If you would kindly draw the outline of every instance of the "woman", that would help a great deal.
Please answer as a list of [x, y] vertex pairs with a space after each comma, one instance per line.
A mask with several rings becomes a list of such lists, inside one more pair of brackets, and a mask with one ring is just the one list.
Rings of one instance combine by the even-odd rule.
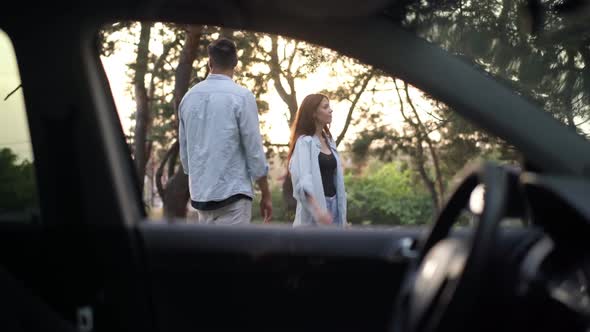
[[336, 150], [336, 146], [328, 127], [332, 120], [332, 111], [327, 97], [321, 94], [310, 94], [303, 100], [298, 110], [292, 128], [288, 160], [289, 170], [293, 187], [293, 195], [297, 202], [294, 226], [329, 224], [341, 227], [346, 226], [346, 197], [343, 173], [340, 159]]

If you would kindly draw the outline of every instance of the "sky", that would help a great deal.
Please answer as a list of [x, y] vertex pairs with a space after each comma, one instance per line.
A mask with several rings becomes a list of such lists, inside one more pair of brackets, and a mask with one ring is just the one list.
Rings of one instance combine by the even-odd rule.
[[[117, 51], [109, 57], [101, 57], [108, 78], [110, 83], [113, 96], [123, 128], [128, 132], [133, 123], [130, 117], [135, 111], [136, 106], [132, 97], [128, 91], [131, 85], [127, 64], [135, 62], [135, 40], [127, 33], [116, 32], [111, 36], [111, 40], [117, 40]], [[270, 80], [268, 93], [261, 97], [269, 104], [269, 112], [261, 117], [265, 124], [261, 129], [265, 134], [267, 132], [272, 144], [284, 144], [288, 143], [290, 132], [286, 118], [288, 111], [287, 106], [276, 92]], [[308, 75], [306, 80], [296, 80], [296, 90], [299, 103], [307, 94], [316, 93], [327, 88], [334, 89], [351, 77], [334, 77], [330, 75], [332, 64], [327, 63]], [[385, 113], [384, 118], [385, 122], [395, 127], [401, 126], [402, 120], [399, 110], [397, 96], [393, 90], [376, 94], [377, 101], [385, 105], [384, 109]], [[336, 136], [343, 130], [350, 103], [344, 102], [339, 103], [332, 101], [331, 106], [334, 111], [331, 129], [332, 134]], [[430, 109], [431, 105], [422, 97], [422, 93], [416, 89], [411, 89], [410, 93], [416, 105], [423, 109]], [[161, 44], [157, 35], [152, 34], [152, 41], [150, 45], [150, 52], [156, 56], [162, 53]], [[356, 132], [362, 129], [362, 123], [361, 126], [350, 125], [344, 142], [349, 142], [353, 140]]]
[[[18, 90], [6, 100], [3, 99], [20, 84], [20, 79], [14, 52], [10, 38], [0, 29], [0, 148], [9, 148], [17, 154], [20, 160], [33, 160], [22, 89]], [[135, 42], [134, 37], [128, 34], [116, 33], [112, 36], [118, 39], [118, 50], [113, 56], [101, 58], [109, 80], [112, 93], [123, 129], [128, 133], [133, 123], [130, 117], [135, 110], [135, 103], [128, 91], [131, 84], [128, 74], [128, 64], [133, 62], [135, 57]], [[285, 117], [288, 112], [286, 105], [275, 91], [274, 87], [270, 86], [267, 94], [262, 97], [269, 103], [269, 112], [263, 116], [266, 125], [261, 129], [268, 133], [273, 144], [284, 144], [288, 142], [289, 136], [289, 130]], [[299, 103], [306, 94], [318, 92], [326, 88], [334, 88], [348, 78], [330, 76], [330, 64], [325, 64], [309, 75], [306, 80], [297, 80], [296, 87]], [[384, 122], [398, 129], [403, 122], [400, 115], [398, 102], [393, 90], [377, 93], [376, 98], [377, 103], [383, 103]], [[334, 114], [331, 132], [337, 136], [343, 128], [349, 105], [347, 102], [339, 103], [331, 102]], [[418, 89], [411, 89], [411, 95], [414, 102], [424, 116], [428, 117], [424, 111], [429, 111], [433, 108]], [[351, 142], [355, 137], [355, 133], [362, 129], [362, 122], [360, 126], [351, 126], [348, 131], [344, 142]], [[162, 52], [161, 43], [153, 41], [150, 45], [150, 52], [157, 55]], [[590, 123], [586, 123], [582, 128], [585, 132], [590, 132]]]
[[[5, 97], [20, 84], [20, 79], [14, 52], [11, 42], [7, 35], [0, 29], [0, 148], [7, 147], [14, 151], [18, 156], [20, 160], [33, 159], [22, 91], [21, 88], [4, 102]], [[133, 123], [130, 117], [135, 110], [135, 102], [128, 91], [131, 84], [128, 74], [128, 64], [133, 62], [135, 57], [135, 41], [128, 34], [112, 36], [119, 39], [118, 50], [113, 56], [101, 58], [110, 83], [112, 93], [123, 129], [128, 133]], [[261, 131], [268, 133], [272, 143], [277, 144], [283, 144], [288, 143], [290, 131], [285, 117], [288, 112], [287, 106], [278, 95], [273, 87], [269, 86], [268, 93], [261, 97], [269, 103], [269, 111], [263, 117], [265, 124]], [[330, 64], [325, 64], [312, 73], [304, 80], [297, 80], [296, 87], [299, 103], [307, 94], [315, 93], [327, 88], [334, 88], [349, 78], [330, 76]], [[377, 99], [385, 104], [385, 121], [395, 127], [399, 127], [402, 122], [398, 109], [397, 96], [391, 91], [378, 94]], [[334, 113], [331, 131], [335, 136], [339, 134], [344, 126], [349, 106], [348, 102], [337, 103], [331, 102]], [[421, 93], [414, 88], [411, 92], [414, 101], [423, 108], [429, 108], [428, 102], [421, 97]], [[353, 140], [356, 132], [362, 129], [362, 123], [360, 127], [352, 125], [348, 130], [345, 142]], [[161, 53], [161, 43], [153, 42], [150, 51], [156, 55]]]
[[[0, 148], [8, 147], [16, 153], [20, 160], [33, 160], [22, 89], [18, 90], [4, 102], [4, 98], [20, 84], [20, 79], [16, 60], [13, 48], [9, 38], [4, 32], [0, 30]], [[130, 117], [135, 110], [135, 103], [128, 90], [131, 83], [127, 74], [128, 64], [134, 61], [134, 40], [125, 40], [125, 36], [119, 36], [123, 42], [119, 44], [119, 51], [113, 56], [101, 58], [110, 83], [112, 93], [119, 115], [122, 126], [127, 133], [133, 123]], [[286, 105], [271, 86], [268, 94], [262, 97], [269, 103], [269, 112], [264, 115], [265, 126], [262, 130], [268, 133], [272, 143], [279, 144], [288, 143], [289, 135], [289, 129], [284, 116], [289, 112]], [[337, 86], [343, 78], [329, 76], [330, 69], [328, 65], [320, 67], [305, 80], [297, 81], [296, 86], [299, 102], [306, 94], [314, 93], [326, 88]], [[338, 135], [343, 128], [348, 109], [348, 103], [339, 103], [331, 102], [334, 113], [332, 128], [333, 135]], [[389, 117], [392, 125], [402, 122], [395, 110]], [[161, 53], [160, 43], [151, 43], [152, 47], [151, 52], [155, 54]], [[352, 126], [346, 135], [349, 140], [354, 137], [354, 132], [360, 129]]]
[[20, 85], [20, 78], [14, 51], [11, 41], [4, 31], [0, 30], [0, 149], [5, 148], [10, 148], [18, 157], [21, 161], [25, 159], [31, 160], [33, 159], [28, 125], [26, 117], [23, 94], [21, 88], [6, 100], [4, 100], [8, 94]]
[[[129, 40], [127, 35], [118, 32], [111, 36], [119, 40], [117, 53], [108, 57], [101, 57], [108, 78], [110, 83], [113, 96], [123, 128], [128, 131], [132, 124], [130, 117], [135, 111], [135, 103], [127, 88], [131, 84], [127, 72], [128, 68], [127, 64], [134, 62], [135, 58], [135, 46], [133, 40]], [[269, 112], [263, 116], [266, 124], [262, 130], [268, 133], [273, 143], [278, 144], [287, 143], [289, 139], [289, 128], [284, 118], [288, 110], [285, 104], [275, 91], [273, 87], [269, 87], [270, 92], [262, 97], [269, 103]], [[317, 72], [310, 75], [307, 80], [297, 82], [296, 89], [300, 101], [305, 95], [319, 91], [324, 88], [328, 80], [329, 67], [319, 68]], [[345, 110], [334, 109], [335, 113], [333, 126], [339, 133], [343, 126], [346, 115]], [[157, 55], [162, 54], [161, 43], [156, 40], [150, 44], [150, 52]], [[342, 112], [341, 118], [337, 115]]]

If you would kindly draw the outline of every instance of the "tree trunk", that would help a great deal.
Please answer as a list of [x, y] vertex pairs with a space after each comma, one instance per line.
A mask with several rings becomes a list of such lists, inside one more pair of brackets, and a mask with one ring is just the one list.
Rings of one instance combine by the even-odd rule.
[[197, 54], [199, 41], [201, 37], [203, 28], [202, 26], [188, 26], [184, 43], [180, 56], [178, 65], [175, 72], [174, 104], [174, 108], [177, 121], [178, 119], [178, 107], [184, 95], [188, 91], [193, 63]]
[[[270, 64], [270, 75], [273, 80], [275, 88], [281, 98], [288, 107], [290, 113], [289, 122], [289, 126], [293, 123], [298, 106], [294, 84], [294, 80], [291, 75], [288, 76], [283, 73], [278, 55], [278, 38], [274, 35], [271, 39], [272, 48], [270, 55], [271, 59]], [[282, 75], [286, 78], [290, 87], [291, 91], [287, 92], [282, 83], [281, 79]]]
[[437, 184], [439, 193], [438, 201], [442, 203], [445, 190], [443, 182], [442, 175], [440, 168], [440, 164], [438, 154], [432, 142], [428, 136], [429, 132], [421, 120], [417, 111], [409, 95], [408, 86], [406, 82], [404, 87], [407, 100], [416, 118], [417, 122], [417, 127], [420, 131], [418, 135], [420, 137], [419, 141], [425, 141], [429, 149], [433, 163], [434, 167], [435, 175], [435, 180]]
[[[158, 58], [154, 64], [153, 70], [152, 70], [150, 82], [148, 90], [148, 102], [152, 103], [156, 89], [156, 79], [162, 78], [161, 77], [164, 63], [172, 48], [178, 44], [178, 39], [164, 45], [162, 54]], [[151, 200], [150, 204], [153, 204], [153, 184], [156, 180], [157, 190], [160, 197], [163, 197], [164, 195], [163, 187], [161, 185], [161, 175], [159, 177], [156, 171], [155, 174], [147, 175], [150, 180], [149, 191], [150, 189]], [[151, 152], [153, 148], [153, 142], [149, 141], [146, 145], [147, 145], [147, 155], [151, 157]], [[150, 123], [146, 131], [150, 130], [152, 120], [150, 119]], [[158, 170], [161, 174], [161, 170], [159, 168]], [[149, 166], [149, 157], [148, 159], [148, 164]], [[167, 158], [169, 157], [167, 153]]]
[[176, 148], [171, 150], [172, 153], [168, 161], [168, 171], [167, 175], [168, 179], [172, 178], [175, 173], [179, 155], [179, 146], [176, 146]]
[[[187, 213], [186, 207], [190, 196], [188, 188], [188, 177], [184, 172], [180, 166], [177, 171], [173, 176], [168, 178], [167, 184], [162, 198], [164, 206], [164, 216], [169, 222], [173, 222], [175, 218], [185, 218]], [[163, 164], [169, 163], [173, 156], [178, 156], [179, 145], [178, 141], [176, 141], [166, 155], [158, 172], [158, 175], [161, 181], [161, 169], [163, 168]]]
[[435, 212], [438, 212], [440, 209], [440, 205], [441, 203], [437, 194], [434, 182], [430, 178], [425, 168], [425, 159], [424, 155], [423, 148], [420, 141], [418, 141], [417, 146], [417, 156], [413, 156], [414, 163], [416, 168], [428, 191], [429, 191]]
[[[404, 120], [414, 131], [416, 138], [415, 154], [410, 154], [412, 161], [431, 196], [431, 199], [433, 203], [433, 208], [437, 213], [440, 209], [440, 200], [433, 180], [431, 180], [425, 167], [426, 161], [422, 145], [423, 141], [421, 138], [421, 132], [419, 125], [406, 116], [404, 109], [404, 103], [398, 87], [396, 79], [393, 80], [400, 106], [400, 112]], [[406, 93], [407, 91], [407, 84], [406, 86]]]
[[[297, 51], [297, 45], [296, 43], [295, 48], [289, 59], [287, 73], [283, 72], [279, 58], [278, 45], [278, 37], [272, 35], [271, 40], [270, 62], [269, 63], [270, 75], [273, 81], [275, 89], [283, 101], [287, 105], [289, 112], [289, 119], [288, 117], [289, 128], [293, 124], [298, 107], [297, 97], [295, 87], [295, 81], [290, 71]], [[282, 196], [287, 210], [288, 218], [291, 218], [294, 214], [296, 206], [296, 201], [293, 197], [293, 189], [290, 174], [287, 174], [282, 184]], [[289, 86], [290, 91], [288, 93], [283, 85], [282, 80], [283, 76]]]
[[[178, 114], [178, 109], [181, 101], [189, 86], [193, 63], [196, 57], [199, 44], [203, 28], [202, 26], [188, 26], [184, 44], [180, 56], [179, 63], [175, 71], [174, 105], [176, 130], [178, 130], [179, 119]], [[174, 176], [168, 179], [163, 198], [164, 208], [164, 216], [172, 221], [174, 217], [186, 217], [187, 212], [186, 208], [189, 198], [188, 176], [184, 172], [182, 167], [178, 167]], [[172, 155], [176, 159], [179, 154], [173, 152]], [[173, 160], [174, 164], [177, 161]]]
[[[159, 166], [156, 172], [156, 183], [158, 194], [162, 199], [162, 202], [165, 198], [166, 193], [164, 185], [162, 179], [164, 169], [170, 158], [174, 155], [174, 151], [179, 151], [179, 143], [177, 139], [175, 142], [166, 153], [161, 161]], [[167, 179], [169, 179], [174, 175], [169, 172]]]
[[574, 105], [573, 101], [574, 97], [573, 91], [576, 80], [576, 76], [574, 71], [575, 67], [574, 52], [568, 50], [566, 53], [568, 58], [567, 69], [564, 91], [564, 97], [565, 101], [564, 110], [566, 118], [566, 125], [571, 128], [575, 130], [577, 129], [574, 119]]
[[138, 46], [134, 79], [134, 85], [136, 105], [136, 120], [134, 136], [134, 160], [139, 181], [140, 191], [143, 195], [144, 180], [145, 174], [145, 169], [149, 156], [147, 153], [147, 146], [146, 142], [150, 119], [149, 105], [147, 91], [145, 84], [145, 78], [147, 71], [148, 63], [150, 35], [152, 23], [142, 23], [141, 26], [140, 38]]
[[173, 222], [175, 218], [185, 218], [187, 214], [187, 210], [186, 207], [190, 196], [188, 188], [188, 176], [179, 168], [175, 175], [167, 181], [166, 192], [164, 201], [164, 215], [169, 222]]

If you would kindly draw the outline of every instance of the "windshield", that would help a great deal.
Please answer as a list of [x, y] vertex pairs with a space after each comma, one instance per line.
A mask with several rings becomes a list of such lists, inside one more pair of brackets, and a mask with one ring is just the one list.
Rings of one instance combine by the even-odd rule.
[[407, 29], [455, 54], [479, 67], [523, 96], [537, 104], [567, 126], [588, 139], [590, 132], [590, 110], [589, 103], [590, 81], [590, 26], [588, 19], [590, 8], [582, 1], [513, 1], [509, 0], [479, 1], [409, 1], [389, 13]]

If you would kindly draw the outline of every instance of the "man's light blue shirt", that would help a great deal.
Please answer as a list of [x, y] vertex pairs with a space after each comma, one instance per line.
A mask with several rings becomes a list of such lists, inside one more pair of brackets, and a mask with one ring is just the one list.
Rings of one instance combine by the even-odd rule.
[[269, 169], [262, 143], [259, 126], [258, 111], [254, 95], [247, 89], [238, 85], [228, 76], [217, 74], [210, 74], [207, 79], [195, 85], [184, 95], [179, 108], [179, 137], [181, 162], [185, 173], [189, 175], [189, 187], [191, 200], [199, 202], [220, 201], [237, 194], [244, 194], [253, 198], [254, 194], [252, 182], [267, 175]]

